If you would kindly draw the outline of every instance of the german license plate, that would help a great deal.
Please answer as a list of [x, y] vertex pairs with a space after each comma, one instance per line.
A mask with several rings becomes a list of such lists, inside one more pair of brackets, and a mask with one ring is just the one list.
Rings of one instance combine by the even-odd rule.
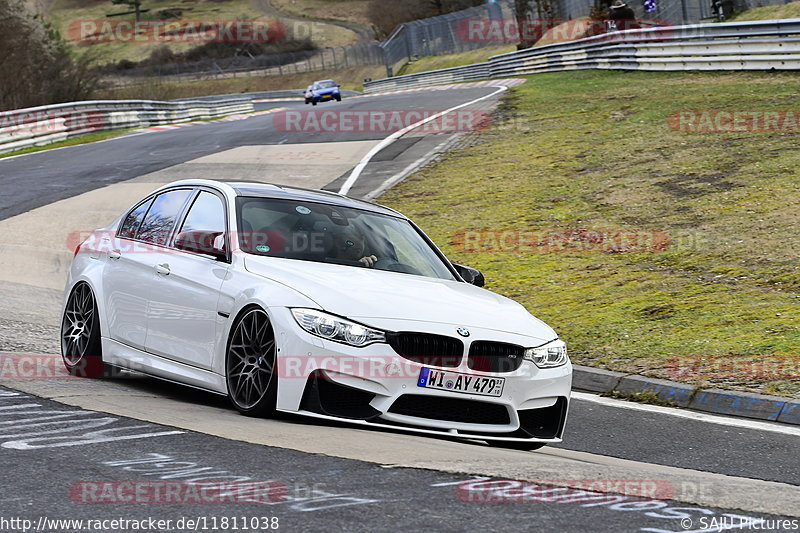
[[497, 397], [501, 396], [503, 390], [505, 378], [490, 377], [471, 375], [426, 368], [422, 368], [418, 381], [419, 387], [469, 394]]

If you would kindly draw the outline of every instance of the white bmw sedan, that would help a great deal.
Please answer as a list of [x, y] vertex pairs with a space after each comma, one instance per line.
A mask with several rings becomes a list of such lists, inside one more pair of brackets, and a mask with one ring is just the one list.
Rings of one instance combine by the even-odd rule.
[[245, 415], [262, 416], [278, 411], [381, 427], [483, 440], [496, 445], [532, 450], [561, 440], [569, 404], [572, 368], [564, 344], [553, 330], [516, 303], [482, 288], [483, 276], [476, 270], [450, 262], [425, 234], [407, 218], [391, 209], [332, 193], [253, 183], [188, 180], [165, 185], [134, 205], [110, 225], [96, 231], [76, 249], [65, 292], [61, 337], [63, 362], [72, 374], [98, 378], [119, 367], [228, 396], [234, 407]]

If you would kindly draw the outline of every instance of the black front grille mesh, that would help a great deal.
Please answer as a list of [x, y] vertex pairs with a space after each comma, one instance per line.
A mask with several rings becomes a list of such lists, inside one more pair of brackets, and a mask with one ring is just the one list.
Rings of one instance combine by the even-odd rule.
[[449, 368], [458, 367], [462, 359], [464, 347], [462, 341], [456, 338], [432, 334], [409, 332], [387, 333], [387, 339], [391, 347], [400, 355], [407, 359], [426, 365]]
[[406, 394], [397, 399], [388, 411], [391, 413], [428, 419], [462, 423], [483, 424], [496, 424], [501, 425], [511, 423], [507, 408], [502, 405], [463, 399], [421, 395]]
[[490, 341], [474, 341], [470, 347], [468, 361], [468, 367], [473, 370], [485, 372], [500, 373], [514, 372], [520, 366], [523, 360], [524, 348], [520, 346], [512, 344]]

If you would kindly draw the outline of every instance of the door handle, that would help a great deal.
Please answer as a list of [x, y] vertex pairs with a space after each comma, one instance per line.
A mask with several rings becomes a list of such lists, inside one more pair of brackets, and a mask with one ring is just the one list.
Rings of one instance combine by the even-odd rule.
[[109, 251], [108, 255], [109, 259], [116, 260], [120, 258], [121, 257], [121, 253], [120, 251], [115, 249], [116, 250], [113, 250]]
[[168, 264], [164, 263], [165, 264], [160, 264], [155, 266], [155, 270], [158, 274], [165, 275], [165, 276], [170, 274], [170, 268]]

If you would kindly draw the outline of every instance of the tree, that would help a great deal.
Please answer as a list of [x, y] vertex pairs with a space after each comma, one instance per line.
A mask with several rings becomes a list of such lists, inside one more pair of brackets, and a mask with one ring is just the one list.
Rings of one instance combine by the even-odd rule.
[[85, 99], [90, 96], [98, 81], [98, 75], [90, 68], [88, 56], [74, 57], [55, 29], [34, 12], [21, 0], [3, 0], [0, 4], [0, 72], [4, 73], [0, 78], [0, 111]]

